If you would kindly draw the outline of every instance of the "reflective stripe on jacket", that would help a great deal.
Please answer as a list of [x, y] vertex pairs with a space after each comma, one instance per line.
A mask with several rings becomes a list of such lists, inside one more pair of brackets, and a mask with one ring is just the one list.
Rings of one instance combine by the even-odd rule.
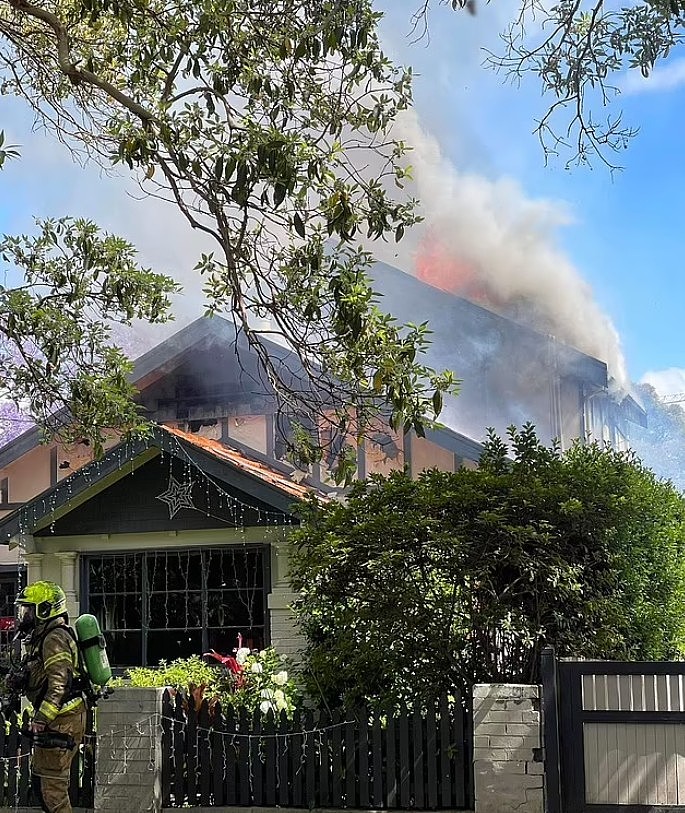
[[36, 629], [28, 645], [29, 680], [26, 695], [35, 708], [35, 721], [49, 723], [59, 715], [73, 711], [83, 703], [83, 698], [78, 687], [78, 648], [73, 636], [62, 618], [47, 622], [44, 629]]

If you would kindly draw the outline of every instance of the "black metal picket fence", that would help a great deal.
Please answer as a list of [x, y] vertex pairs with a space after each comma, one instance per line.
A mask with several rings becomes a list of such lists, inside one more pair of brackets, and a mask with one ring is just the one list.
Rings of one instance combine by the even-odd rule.
[[[23, 715], [13, 713], [6, 715], [0, 714], [0, 808], [7, 809], [18, 807], [41, 807], [34, 796], [31, 785], [30, 762], [31, 743], [21, 732], [22, 728], [27, 728], [29, 721], [28, 713], [24, 711]], [[73, 807], [94, 808], [95, 762], [95, 731], [93, 710], [88, 712], [85, 739], [72, 763], [71, 772], [70, 796]]]
[[241, 712], [237, 716], [232, 708], [223, 709], [204, 700], [197, 709], [179, 694], [164, 693], [162, 724], [162, 803], [164, 807], [201, 806], [274, 806], [304, 808], [367, 808], [442, 809], [469, 808], [472, 796], [470, 722], [460, 701], [444, 697], [426, 709], [371, 717], [364, 708], [345, 715], [335, 712], [331, 715], [307, 709], [292, 716]]

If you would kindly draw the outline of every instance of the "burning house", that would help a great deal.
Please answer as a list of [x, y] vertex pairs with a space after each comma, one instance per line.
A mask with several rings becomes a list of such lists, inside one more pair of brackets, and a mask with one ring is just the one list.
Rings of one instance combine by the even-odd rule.
[[394, 314], [400, 321], [429, 322], [432, 343], [428, 353], [430, 364], [437, 369], [453, 369], [462, 382], [458, 397], [447, 402], [440, 420], [452, 431], [481, 440], [486, 427], [492, 427], [502, 435], [508, 426], [532, 422], [543, 442], [558, 440], [565, 449], [577, 438], [606, 441], [616, 448], [628, 448], [631, 424], [644, 424], [645, 414], [636, 399], [610, 376], [607, 363], [577, 349], [544, 332], [529, 326], [530, 318], [523, 320], [527, 305], [521, 302], [499, 304], [500, 308], [516, 315], [516, 320], [444, 289], [449, 285], [461, 284], [474, 299], [486, 299], [485, 290], [475, 281], [454, 281], [453, 276], [437, 276], [432, 285], [384, 264], [374, 272], [375, 285], [382, 295], [381, 307]]
[[[111, 644], [115, 665], [155, 663], [160, 657], [231, 648], [238, 633], [258, 648], [272, 642], [285, 652], [294, 652], [297, 644], [288, 607], [292, 600], [287, 583], [283, 543], [295, 518], [292, 505], [313, 492], [325, 497], [333, 490], [326, 462], [312, 467], [303, 480], [287, 461], [275, 398], [262, 379], [257, 362], [226, 320], [200, 318], [137, 359], [133, 379], [148, 415], [158, 425], [149, 439], [136, 443], [113, 440], [103, 459], [95, 461], [86, 445], [41, 444], [39, 430], [31, 429], [0, 448], [0, 538], [8, 551], [1, 575], [11, 596], [22, 569], [28, 579], [49, 578], [63, 583], [73, 612], [95, 612]], [[446, 403], [442, 426], [421, 437], [394, 435], [389, 428], [366, 439], [358, 452], [358, 476], [406, 467], [414, 474], [432, 466], [448, 471], [477, 464], [486, 426], [502, 431], [509, 425], [533, 421], [543, 439], [558, 438], [564, 446], [587, 435], [624, 446], [631, 421], [642, 420], [641, 410], [630, 396], [610, 387], [606, 364], [543, 333], [391, 268], [383, 266], [376, 274], [384, 306], [404, 322], [430, 320], [433, 333], [430, 364], [453, 369], [463, 381], [460, 396]], [[288, 362], [288, 351], [275, 344], [271, 352]]]

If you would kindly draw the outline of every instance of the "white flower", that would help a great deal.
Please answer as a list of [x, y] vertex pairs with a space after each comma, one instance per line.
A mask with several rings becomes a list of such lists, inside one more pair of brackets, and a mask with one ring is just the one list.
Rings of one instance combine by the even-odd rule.
[[284, 686], [288, 679], [288, 672], [284, 670], [272, 675], [271, 678], [272, 682], [279, 686]]
[[276, 708], [279, 712], [285, 709], [287, 709], [287, 703], [284, 698], [283, 700], [277, 700], [276, 703]]
[[250, 654], [250, 649], [246, 647], [242, 647], [237, 650], [236, 655], [236, 660], [240, 666], [244, 665], [247, 658]]
[[260, 692], [260, 696], [265, 698], [272, 699], [274, 695], [273, 694], [272, 690], [268, 689], [262, 689]]
[[256, 662], [251, 665], [250, 671], [254, 673], [259, 673], [263, 672], [263, 666], [260, 662]]
[[272, 708], [272, 705], [270, 701], [262, 701], [260, 705], [260, 709], [263, 714], [267, 714]]
[[285, 695], [283, 691], [279, 689], [274, 692], [274, 699], [277, 704], [286, 702], [285, 701]]

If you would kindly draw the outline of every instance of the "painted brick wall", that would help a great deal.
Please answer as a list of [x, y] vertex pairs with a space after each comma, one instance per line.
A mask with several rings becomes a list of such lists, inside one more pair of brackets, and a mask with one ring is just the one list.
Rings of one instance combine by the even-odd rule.
[[98, 704], [97, 717], [97, 745], [95, 809], [98, 813], [138, 813], [161, 810], [161, 730], [159, 718], [163, 689], [135, 688], [118, 688], [112, 696]]
[[539, 686], [501, 684], [475, 685], [473, 700], [475, 813], [542, 813], [544, 808], [540, 700]]

